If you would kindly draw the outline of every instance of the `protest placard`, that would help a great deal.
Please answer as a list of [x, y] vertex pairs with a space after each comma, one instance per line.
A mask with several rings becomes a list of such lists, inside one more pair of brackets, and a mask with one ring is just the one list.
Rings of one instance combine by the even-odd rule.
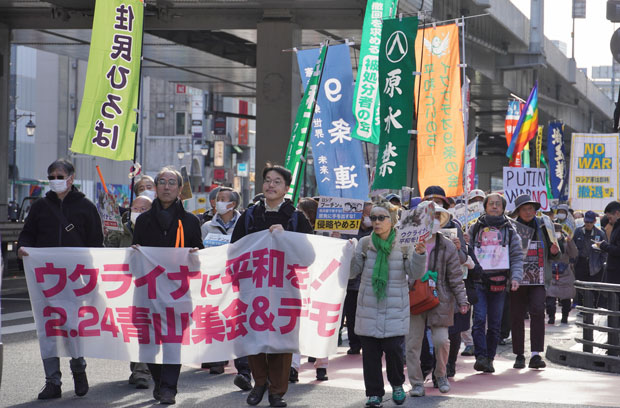
[[556, 235], [556, 229], [554, 224], [552, 220], [547, 216], [543, 214], [541, 217], [542, 217], [544, 224], [544, 226], [550, 239], [552, 244], [555, 244], [559, 249], [558, 241]]
[[330, 197], [320, 196], [315, 225], [315, 231], [334, 232], [338, 232], [344, 234], [356, 235], [360, 228], [364, 204], [364, 201], [350, 198]]
[[322, 357], [335, 353], [353, 247], [348, 241], [298, 233], [261, 231], [250, 235], [233, 244], [206, 249], [190, 254], [188, 248], [158, 248], [148, 247], [115, 249], [111, 248], [25, 248], [29, 254], [24, 260], [27, 281], [42, 357], [80, 356], [151, 363], [181, 364], [223, 360], [260, 353], [293, 352]]
[[404, 211], [401, 215], [401, 220], [396, 229], [396, 236], [399, 246], [411, 247], [420, 242], [424, 242], [431, 236], [433, 223], [435, 216], [435, 209], [433, 201], [422, 201], [415, 209]]
[[480, 230], [479, 237], [474, 248], [476, 257], [480, 265], [485, 271], [502, 270], [510, 269], [509, 254], [509, 242], [504, 242], [504, 240], [501, 232], [498, 228], [492, 227], [486, 227]]
[[529, 243], [532, 238], [534, 234], [534, 229], [528, 226], [514, 220], [510, 219], [511, 224], [515, 229], [520, 237], [523, 251], [526, 252], [529, 247]]
[[541, 168], [503, 167], [503, 176], [504, 196], [507, 202], [506, 210], [511, 211], [515, 209], [515, 201], [517, 197], [523, 194], [528, 194], [535, 201], [541, 204], [541, 210], [546, 211], [549, 209], [549, 197], [547, 196], [546, 181], [546, 170]]
[[570, 155], [570, 176], [569, 197], [572, 208], [576, 211], [589, 211], [602, 212], [608, 203], [619, 198], [620, 183], [619, 170], [619, 144], [618, 133], [612, 134], [573, 134]]
[[523, 265], [523, 278], [520, 286], [536, 285], [540, 285], [544, 284], [544, 249], [542, 243], [539, 241], [529, 241], [525, 255]]
[[203, 240], [203, 245], [206, 247], [211, 247], [224, 245], [230, 243], [231, 239], [231, 235], [227, 235], [215, 233], [212, 232], [207, 234]]

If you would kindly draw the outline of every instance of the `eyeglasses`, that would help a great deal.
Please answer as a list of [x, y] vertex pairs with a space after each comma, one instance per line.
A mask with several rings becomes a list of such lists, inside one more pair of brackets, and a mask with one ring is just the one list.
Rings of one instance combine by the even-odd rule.
[[278, 186], [282, 185], [284, 181], [281, 179], [265, 179], [264, 182], [264, 184], [268, 185], [270, 184], [274, 184], [272, 185]]
[[369, 217], [372, 222], [379, 220], [377, 221], [383, 222], [384, 220], [389, 218], [390, 217], [385, 215], [381, 215], [375, 216], [376, 215], [372, 215]]
[[62, 180], [66, 178], [68, 179], [69, 176], [65, 176], [61, 175], [53, 176], [49, 175], [47, 176], [48, 180]]
[[168, 179], [170, 180], [163, 179], [159, 179], [157, 182], [157, 184], [161, 186], [165, 186], [166, 184], [169, 186], [174, 186], [178, 185], [178, 181], [175, 179]]

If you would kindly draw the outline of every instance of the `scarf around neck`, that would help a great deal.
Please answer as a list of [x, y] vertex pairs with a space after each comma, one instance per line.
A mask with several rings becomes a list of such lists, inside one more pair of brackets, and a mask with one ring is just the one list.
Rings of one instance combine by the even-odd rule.
[[386, 240], [381, 239], [378, 235], [373, 232], [371, 235], [372, 242], [377, 251], [377, 257], [373, 269], [372, 282], [373, 290], [378, 300], [383, 300], [386, 296], [386, 291], [388, 276], [389, 265], [388, 260], [395, 237], [395, 230], [392, 228], [391, 232]]

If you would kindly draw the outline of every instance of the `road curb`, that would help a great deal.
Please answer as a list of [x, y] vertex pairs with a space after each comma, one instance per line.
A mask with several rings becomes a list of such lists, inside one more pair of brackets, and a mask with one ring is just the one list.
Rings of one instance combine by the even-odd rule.
[[552, 362], [557, 364], [594, 371], [620, 374], [620, 357], [609, 356], [562, 349], [549, 345], [545, 353], [546, 358]]

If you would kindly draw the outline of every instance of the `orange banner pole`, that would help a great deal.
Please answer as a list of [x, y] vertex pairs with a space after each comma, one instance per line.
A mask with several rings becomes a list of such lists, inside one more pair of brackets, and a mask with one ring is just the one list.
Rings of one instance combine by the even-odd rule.
[[96, 165], [96, 168], [99, 176], [102, 183], [103, 188], [106, 194], [109, 194], [108, 189], [106, 185], [105, 181], [102, 175], [99, 165]]

